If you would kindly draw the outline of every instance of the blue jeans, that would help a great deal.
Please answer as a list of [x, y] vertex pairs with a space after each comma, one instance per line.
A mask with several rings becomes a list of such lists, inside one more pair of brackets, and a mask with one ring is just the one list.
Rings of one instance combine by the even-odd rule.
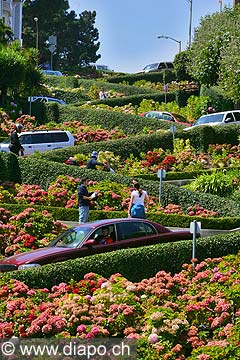
[[89, 206], [80, 206], [79, 209], [79, 223], [86, 223], [88, 221], [89, 213]]

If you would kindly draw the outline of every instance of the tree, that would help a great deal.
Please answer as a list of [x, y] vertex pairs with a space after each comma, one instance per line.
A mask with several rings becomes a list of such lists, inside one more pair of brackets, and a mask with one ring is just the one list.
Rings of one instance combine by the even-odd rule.
[[192, 80], [192, 79], [188, 71], [189, 64], [191, 60], [191, 53], [190, 49], [183, 51], [176, 55], [174, 59], [174, 67], [176, 74], [177, 79], [178, 81], [185, 80]]
[[18, 94], [21, 91], [27, 91], [39, 86], [41, 76], [40, 72], [36, 68], [36, 51], [35, 49], [27, 51], [21, 49], [19, 44], [14, 44], [8, 47], [0, 49], [0, 80], [1, 102], [3, 104], [5, 103], [8, 91], [8, 89]]
[[[62, 48], [63, 50], [60, 55], [62, 66], [69, 68], [78, 67], [84, 67], [88, 65], [92, 62], [96, 62], [101, 56], [96, 54], [100, 46], [100, 42], [97, 42], [99, 35], [98, 30], [94, 27], [96, 15], [95, 11], [85, 11], [79, 15], [79, 19], [74, 18], [74, 21], [67, 21], [67, 34], [69, 34], [68, 38], [65, 43], [67, 42], [67, 46], [62, 44]], [[71, 12], [69, 15], [70, 19], [75, 15]], [[60, 40], [63, 42], [63, 39]], [[66, 38], [66, 31], [65, 36]]]
[[78, 18], [74, 11], [68, 12], [69, 6], [68, 1], [64, 0], [34, 0], [36, 1], [26, 0], [23, 6], [23, 43], [25, 47], [35, 47], [36, 41], [36, 23], [33, 17], [37, 17], [40, 60], [42, 62], [50, 59], [50, 53], [46, 44], [49, 36], [53, 35], [57, 36], [57, 50], [54, 56], [54, 61], [55, 65], [68, 69], [89, 64], [90, 62], [94, 62], [101, 56], [96, 54], [100, 45], [98, 41], [98, 30], [94, 27], [96, 15], [96, 11], [84, 11]]
[[191, 61], [189, 64], [189, 72], [195, 80], [202, 84], [209, 86], [215, 85], [218, 81], [222, 50], [227, 46], [232, 29], [232, 10], [225, 8], [225, 11], [201, 18], [200, 26], [195, 31], [194, 40], [191, 49]]
[[13, 33], [10, 27], [6, 26], [2, 19], [0, 19], [0, 47], [5, 46], [7, 46], [13, 39]]

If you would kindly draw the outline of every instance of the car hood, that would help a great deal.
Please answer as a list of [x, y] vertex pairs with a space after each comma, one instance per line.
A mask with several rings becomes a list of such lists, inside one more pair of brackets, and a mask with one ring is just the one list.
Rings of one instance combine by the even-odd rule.
[[4, 258], [1, 262], [0, 260], [0, 265], [3, 264], [14, 264], [18, 266], [19, 265], [29, 263], [34, 263], [38, 261], [39, 259], [63, 252], [65, 253], [74, 249], [70, 248], [56, 247], [46, 247], [44, 248], [43, 248], [27, 252], [21, 253], [8, 257]]

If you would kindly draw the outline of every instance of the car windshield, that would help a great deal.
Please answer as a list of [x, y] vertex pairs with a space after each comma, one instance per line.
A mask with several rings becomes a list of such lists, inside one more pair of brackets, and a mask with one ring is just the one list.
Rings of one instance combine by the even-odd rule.
[[58, 247], [75, 248], [80, 247], [83, 243], [84, 239], [90, 231], [92, 229], [89, 227], [79, 227], [81, 228], [76, 228], [67, 230], [67, 231], [60, 236], [49, 244], [49, 247]]
[[153, 63], [155, 64], [150, 64], [145, 67], [144, 68], [143, 70], [153, 69], [157, 69], [158, 67], [158, 63]]
[[216, 113], [214, 114], [202, 116], [193, 124], [193, 126], [203, 124], [211, 123], [222, 122], [224, 115], [223, 113]]

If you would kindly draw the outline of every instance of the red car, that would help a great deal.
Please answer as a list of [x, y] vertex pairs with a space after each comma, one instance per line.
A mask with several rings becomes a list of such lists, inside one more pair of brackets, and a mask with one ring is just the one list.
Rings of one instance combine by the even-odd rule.
[[185, 118], [182, 116], [174, 113], [158, 111], [148, 111], [150, 112], [145, 112], [138, 115], [150, 118], [156, 118], [160, 120], [164, 120], [166, 121], [178, 123], [187, 126], [191, 126], [191, 124], [187, 122]]
[[[120, 219], [110, 219], [91, 222], [74, 227], [67, 230], [53, 241], [47, 247], [23, 253], [20, 253], [6, 258], [0, 261], [0, 272], [3, 272], [32, 267], [83, 257], [99, 253], [107, 252], [125, 248], [144, 246], [160, 243], [191, 239], [193, 235], [188, 231], [172, 231], [165, 227], [157, 223], [148, 220], [129, 218], [124, 218]], [[107, 228], [112, 241], [110, 244], [102, 244], [101, 240], [103, 232]]]

